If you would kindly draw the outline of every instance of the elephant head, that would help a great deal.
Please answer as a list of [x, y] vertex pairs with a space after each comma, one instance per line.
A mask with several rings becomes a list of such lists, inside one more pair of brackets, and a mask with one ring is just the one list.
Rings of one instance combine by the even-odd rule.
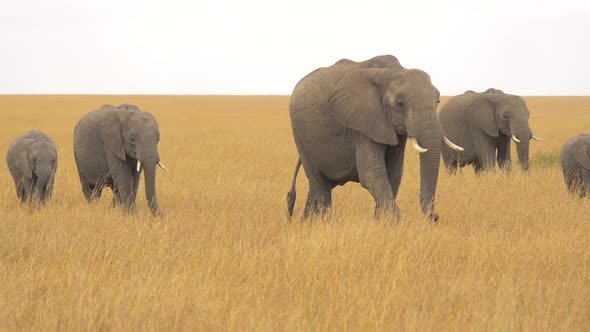
[[160, 139], [160, 134], [158, 125], [154, 116], [147, 112], [142, 112], [136, 107], [125, 107], [128, 105], [121, 105], [118, 112], [114, 112], [112, 116], [102, 123], [100, 129], [100, 134], [106, 149], [122, 160], [128, 160], [133, 172], [140, 172], [145, 169], [145, 187], [148, 204], [154, 216], [158, 211], [158, 204], [157, 200], [155, 179], [156, 175], [156, 165], [167, 171], [166, 167], [161, 164], [157, 146]]
[[379, 143], [390, 145], [399, 145], [399, 135], [408, 137], [414, 148], [420, 152], [420, 195], [421, 207], [424, 213], [432, 214], [434, 210], [434, 199], [437, 183], [440, 160], [441, 141], [445, 141], [452, 149], [463, 149], [453, 144], [445, 137], [436, 111], [439, 100], [440, 93], [433, 85], [428, 74], [420, 70], [412, 69], [408, 70], [404, 69], [398, 70], [369, 68], [357, 70], [348, 75], [346, 79], [341, 82], [330, 99], [330, 108], [334, 113], [334, 118], [344, 126], [359, 132]]
[[469, 126], [482, 129], [485, 133], [493, 137], [497, 137], [501, 134], [512, 138], [517, 143], [517, 151], [519, 162], [524, 171], [528, 171], [529, 167], [529, 143], [530, 139], [539, 140], [541, 139], [533, 135], [528, 123], [529, 115], [529, 111], [524, 100], [518, 96], [503, 93], [499, 90], [489, 89], [475, 100], [467, 111]]
[[30, 198], [34, 201], [43, 202], [51, 193], [51, 188], [54, 180], [53, 178], [57, 168], [57, 153], [54, 145], [48, 142], [40, 140], [30, 140], [30, 144], [27, 145], [27, 149], [21, 159], [18, 167], [23, 170], [25, 178], [32, 180], [32, 194]]

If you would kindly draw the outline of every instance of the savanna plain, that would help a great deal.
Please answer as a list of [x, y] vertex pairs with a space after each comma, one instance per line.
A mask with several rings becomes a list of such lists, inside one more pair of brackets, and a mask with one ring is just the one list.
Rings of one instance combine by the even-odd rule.
[[[498, 171], [476, 177], [471, 167], [452, 177], [441, 166], [436, 205], [441, 218], [437, 225], [426, 220], [419, 210], [419, 165], [417, 153], [409, 147], [398, 202], [403, 216], [399, 222], [373, 219], [374, 202], [368, 192], [355, 183], [335, 189], [333, 212], [331, 217], [300, 222], [308, 185], [303, 171], [299, 175], [295, 215], [290, 221], [286, 215], [286, 199], [297, 158], [288, 115], [288, 96], [0, 96], [0, 154], [5, 154], [12, 138], [35, 127], [50, 135], [58, 146], [59, 160], [54, 197], [39, 210], [19, 204], [5, 161], [0, 166], [0, 330], [139, 330], [144, 331], [199, 330], [587, 330], [590, 326], [590, 200], [573, 198], [565, 188], [559, 162], [559, 150], [567, 138], [590, 130], [590, 97], [527, 97], [531, 127], [542, 142], [531, 142], [531, 173], [523, 175], [516, 162], [510, 174]], [[162, 217], [151, 217], [141, 183], [136, 212], [128, 215], [110, 207], [110, 189], [93, 205], [85, 203], [75, 166], [72, 143], [73, 128], [83, 114], [106, 104], [132, 103], [156, 115], [161, 130], [160, 157], [171, 173], [158, 172], [157, 185]]]

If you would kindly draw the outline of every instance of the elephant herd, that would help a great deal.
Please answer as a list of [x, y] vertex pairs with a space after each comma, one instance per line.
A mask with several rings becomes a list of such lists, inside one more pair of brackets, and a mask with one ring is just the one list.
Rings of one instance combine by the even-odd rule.
[[[351, 181], [358, 182], [371, 193], [376, 203], [375, 216], [389, 215], [395, 219], [400, 218], [396, 200], [402, 176], [406, 141], [420, 153], [420, 207], [433, 222], [438, 220], [434, 205], [441, 155], [448, 172], [455, 173], [457, 168], [472, 164], [476, 173], [495, 169], [496, 160], [500, 168], [511, 170], [510, 140], [515, 141], [519, 163], [524, 171], [529, 170], [529, 140], [541, 140], [533, 134], [528, 123], [529, 111], [523, 98], [494, 89], [479, 93], [470, 90], [452, 98], [437, 112], [440, 94], [427, 73], [421, 70], [404, 68], [395, 56], [383, 55], [360, 62], [343, 59], [330, 66], [313, 71], [298, 82], [290, 98], [289, 110], [293, 134], [299, 157], [288, 196], [288, 214], [292, 216], [296, 197], [295, 182], [302, 165], [309, 183], [309, 191], [303, 217], [328, 212], [332, 203], [331, 193], [333, 188]], [[110, 187], [114, 193], [113, 205], [129, 210], [134, 208], [141, 174], [144, 170], [146, 198], [153, 215], [159, 214], [156, 190], [156, 165], [168, 171], [160, 161], [157, 146], [160, 134], [155, 117], [133, 105], [124, 104], [117, 107], [106, 105], [85, 115], [74, 128], [74, 154], [84, 197], [90, 202], [100, 197], [104, 187]], [[23, 201], [43, 202], [51, 196], [58, 159], [55, 143], [41, 131], [33, 130], [18, 137], [11, 143], [7, 155], [7, 163], [14, 180], [18, 197]], [[581, 135], [568, 141], [564, 146], [561, 153], [563, 171], [568, 189], [573, 192], [582, 187], [581, 195], [590, 194], [590, 135]]]
[[[457, 168], [472, 164], [476, 173], [494, 168], [497, 160], [499, 168], [511, 170], [510, 140], [516, 143], [518, 159], [523, 171], [529, 170], [529, 140], [541, 140], [533, 134], [528, 123], [529, 111], [524, 100], [518, 96], [507, 94], [497, 89], [489, 89], [482, 93], [470, 91], [450, 99], [437, 114], [440, 93], [432, 83], [428, 74], [421, 70], [404, 68], [394, 56], [386, 55], [359, 62], [343, 59], [330, 66], [315, 70], [298, 82], [292, 94], [289, 107], [292, 129], [299, 156], [288, 198], [288, 214], [292, 215], [296, 197], [295, 185], [298, 172], [302, 164], [309, 182], [309, 192], [303, 216], [326, 213], [331, 207], [331, 190], [350, 181], [359, 183], [370, 192], [376, 202], [375, 215], [389, 214], [396, 219], [400, 216], [396, 200], [402, 176], [405, 148], [407, 140], [420, 154], [420, 203], [422, 211], [434, 222], [438, 219], [434, 206], [441, 154], [445, 166], [450, 173], [455, 173]], [[562, 163], [565, 178], [570, 192], [583, 184], [586, 192], [590, 194], [590, 134], [568, 141], [562, 151]]]
[[[153, 215], [158, 215], [158, 206], [155, 179], [157, 165], [167, 171], [167, 168], [160, 162], [157, 146], [160, 136], [158, 125], [154, 116], [147, 112], [142, 112], [137, 106], [124, 104], [117, 107], [106, 105], [85, 115], [76, 125], [74, 131], [74, 154], [83, 193], [88, 202], [98, 199], [104, 187], [110, 187], [114, 193], [112, 205], [132, 209], [135, 203], [141, 172], [146, 171], [144, 175], [147, 201]], [[50, 137], [38, 130], [34, 129], [16, 138], [11, 144], [7, 154], [7, 165], [14, 180], [18, 197], [23, 201], [45, 202], [51, 195], [58, 162], [56, 146]]]

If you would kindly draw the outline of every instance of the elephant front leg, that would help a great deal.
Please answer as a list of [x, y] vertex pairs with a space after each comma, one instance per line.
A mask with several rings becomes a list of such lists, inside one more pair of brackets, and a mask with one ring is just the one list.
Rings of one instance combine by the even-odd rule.
[[375, 214], [377, 218], [386, 214], [390, 214], [395, 220], [399, 219], [399, 212], [387, 172], [385, 160], [385, 153], [387, 146], [373, 141], [365, 137], [358, 137], [355, 144], [356, 152], [356, 162], [359, 178], [361, 185], [369, 191], [373, 197], [376, 203]]
[[113, 155], [107, 157], [111, 176], [113, 181], [113, 187], [112, 187], [114, 195], [112, 204], [116, 206], [120, 205], [129, 210], [134, 209], [134, 203], [132, 170], [128, 166], [126, 162], [117, 158], [117, 157]]
[[488, 171], [493, 170], [495, 166], [496, 152], [496, 145], [495, 138], [491, 137], [484, 132], [480, 130], [476, 130], [472, 132], [472, 134], [474, 140], [474, 144], [478, 160], [478, 164], [477, 167], [474, 163], [474, 168], [477, 174], [481, 171]]
[[497, 145], [497, 159], [498, 165], [500, 169], [504, 169], [510, 172], [512, 169], [511, 155], [510, 148], [510, 137], [506, 136], [501, 136]]
[[397, 146], [388, 146], [386, 150], [386, 164], [387, 174], [394, 199], [396, 200], [403, 173], [403, 169], [405, 149], [406, 141], [407, 137], [398, 135], [398, 140], [399, 142]]
[[443, 148], [443, 154], [442, 152], [443, 162], [448, 173], [453, 175], [457, 173], [458, 164], [457, 160], [454, 159], [450, 152]]

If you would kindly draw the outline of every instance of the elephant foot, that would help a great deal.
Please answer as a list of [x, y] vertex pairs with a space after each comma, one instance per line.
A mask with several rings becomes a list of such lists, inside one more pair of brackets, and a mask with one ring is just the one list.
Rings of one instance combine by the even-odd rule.
[[150, 211], [153, 217], [160, 218], [164, 217], [164, 214], [158, 209], [150, 209]]
[[429, 220], [434, 223], [437, 223], [439, 219], [440, 218], [438, 214], [434, 213], [429, 213], [428, 216]]
[[388, 204], [386, 205], [379, 206], [379, 205], [375, 208], [374, 217], [377, 219], [381, 219], [384, 217], [390, 218], [395, 222], [399, 222], [399, 221], [401, 217], [401, 213], [399, 208], [394, 202], [393, 205]]

